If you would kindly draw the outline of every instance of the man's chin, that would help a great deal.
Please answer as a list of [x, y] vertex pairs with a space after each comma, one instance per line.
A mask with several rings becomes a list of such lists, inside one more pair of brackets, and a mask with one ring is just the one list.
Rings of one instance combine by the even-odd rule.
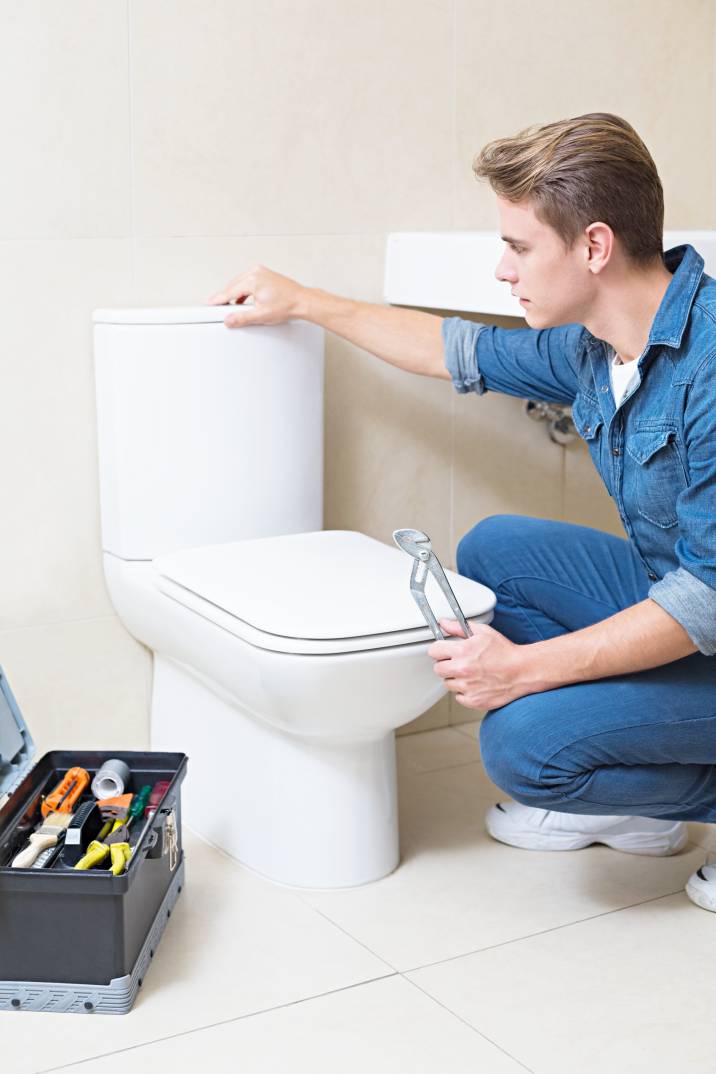
[[524, 308], [524, 315], [526, 323], [530, 328], [541, 329], [556, 327], [570, 322], [554, 316], [550, 316], [547, 312], [537, 310], [530, 304]]

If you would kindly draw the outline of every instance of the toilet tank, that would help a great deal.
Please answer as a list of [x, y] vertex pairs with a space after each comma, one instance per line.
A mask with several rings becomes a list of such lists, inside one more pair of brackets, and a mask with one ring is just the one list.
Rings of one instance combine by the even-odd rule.
[[245, 539], [322, 529], [323, 443], [323, 329], [304, 321], [290, 321], [281, 325], [227, 329], [223, 323], [227, 308], [206, 306], [193, 308], [107, 309], [94, 311], [94, 335], [102, 538], [104, 550], [127, 560], [147, 560], [172, 550]]

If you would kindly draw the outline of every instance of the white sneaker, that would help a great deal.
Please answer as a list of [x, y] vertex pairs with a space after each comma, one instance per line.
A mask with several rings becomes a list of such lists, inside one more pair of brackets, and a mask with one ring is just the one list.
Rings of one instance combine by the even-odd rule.
[[[678, 853], [688, 842], [688, 831], [685, 823], [671, 820], [663, 820], [632, 816], [603, 816], [572, 814], [529, 807], [513, 801], [499, 803], [489, 809], [486, 815], [486, 828], [494, 839], [523, 849], [544, 850], [577, 850], [597, 842], [623, 852], [656, 856], [666, 856]], [[714, 889], [712, 909], [716, 909], [716, 867], [712, 884]]]
[[716, 864], [702, 866], [691, 876], [686, 885], [685, 890], [692, 902], [704, 909], [716, 911]]

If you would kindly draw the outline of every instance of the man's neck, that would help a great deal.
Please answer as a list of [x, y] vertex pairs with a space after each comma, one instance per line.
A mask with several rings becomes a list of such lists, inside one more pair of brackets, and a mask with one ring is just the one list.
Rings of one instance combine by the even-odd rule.
[[592, 335], [609, 343], [623, 362], [635, 361], [644, 351], [654, 319], [668, 287], [673, 277], [660, 260], [654, 267], [636, 271], [626, 260], [618, 265], [609, 265], [605, 273], [600, 295], [583, 322]]

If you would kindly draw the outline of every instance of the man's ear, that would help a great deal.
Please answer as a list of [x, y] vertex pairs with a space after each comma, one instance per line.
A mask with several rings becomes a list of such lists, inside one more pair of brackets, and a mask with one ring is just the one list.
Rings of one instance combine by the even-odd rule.
[[595, 274], [602, 272], [613, 255], [615, 240], [614, 233], [608, 224], [601, 222], [596, 222], [589, 225], [584, 231], [586, 241], [585, 250], [588, 269]]

